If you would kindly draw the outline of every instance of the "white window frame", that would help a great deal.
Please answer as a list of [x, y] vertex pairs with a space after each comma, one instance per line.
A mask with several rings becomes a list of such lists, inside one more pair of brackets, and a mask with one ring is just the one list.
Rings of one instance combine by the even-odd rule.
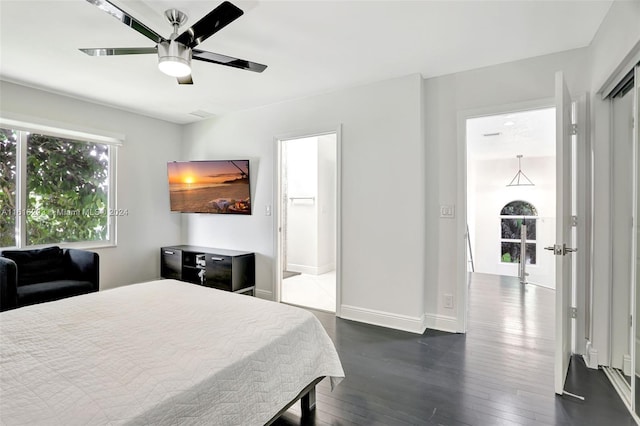
[[[500, 264], [515, 264], [515, 262], [506, 262], [502, 261], [502, 242], [511, 243], [520, 243], [521, 239], [508, 239], [502, 238], [502, 219], [519, 219], [530, 220], [532, 219], [536, 221], [536, 239], [537, 237], [537, 221], [540, 217], [538, 216], [520, 215], [499, 215], [500, 225]], [[537, 253], [537, 239], [533, 240], [527, 239], [525, 241], [526, 244], [534, 244], [536, 252]], [[536, 256], [536, 263], [528, 264], [533, 266], [537, 265], [537, 255]], [[523, 201], [521, 200], [514, 200], [510, 202], [505, 204], [505, 206], [509, 204], [514, 201]], [[535, 208], [535, 206], [527, 201], [526, 202]], [[526, 261], [526, 251], [524, 254], [524, 258]], [[500, 210], [504, 209], [504, 207]], [[523, 255], [521, 252], [521, 256]]]
[[[0, 249], [16, 248], [20, 249], [45, 247], [55, 245], [66, 248], [77, 248], [86, 249], [112, 247], [117, 246], [117, 221], [118, 215], [110, 212], [117, 212], [116, 181], [117, 159], [118, 147], [122, 145], [124, 137], [120, 135], [107, 135], [42, 124], [38, 124], [7, 118], [0, 117], [0, 127], [13, 130], [19, 131], [16, 149], [16, 225], [15, 246], [7, 247], [0, 247]], [[18, 213], [26, 211], [27, 207], [27, 158], [26, 154], [27, 140], [25, 132], [69, 139], [79, 142], [92, 142], [109, 146], [109, 160], [108, 169], [109, 179], [107, 212], [108, 216], [107, 229], [107, 239], [96, 241], [62, 242], [55, 242], [38, 245], [26, 245], [26, 215]]]

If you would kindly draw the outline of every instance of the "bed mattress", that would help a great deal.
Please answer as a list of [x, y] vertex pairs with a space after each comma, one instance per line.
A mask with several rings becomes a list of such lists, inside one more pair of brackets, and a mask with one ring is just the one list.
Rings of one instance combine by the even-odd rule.
[[5, 425], [261, 425], [273, 417], [307, 385], [318, 377], [329, 376], [333, 387], [345, 376], [334, 345], [315, 316], [303, 309], [172, 280], [161, 280], [133, 285], [0, 313], [0, 424]]

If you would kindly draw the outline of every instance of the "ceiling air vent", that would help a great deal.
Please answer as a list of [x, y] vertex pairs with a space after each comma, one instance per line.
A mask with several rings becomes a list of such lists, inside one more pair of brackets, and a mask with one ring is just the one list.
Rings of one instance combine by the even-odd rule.
[[200, 118], [208, 118], [214, 116], [215, 114], [202, 110], [198, 110], [194, 111], [189, 113], [189, 114]]

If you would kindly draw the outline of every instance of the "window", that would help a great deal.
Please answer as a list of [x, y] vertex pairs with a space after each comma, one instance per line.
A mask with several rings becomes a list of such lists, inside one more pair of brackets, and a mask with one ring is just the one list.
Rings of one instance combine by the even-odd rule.
[[22, 247], [64, 243], [100, 246], [113, 244], [115, 240], [115, 222], [113, 218], [113, 161], [115, 146], [95, 140], [59, 136], [60, 131], [49, 133], [22, 128], [0, 127], [0, 247]]
[[8, 247], [17, 246], [16, 237], [16, 218], [15, 212], [17, 208], [16, 199], [17, 146], [17, 134], [11, 130], [0, 129], [0, 207], [1, 211], [0, 224], [0, 247]]
[[501, 227], [501, 262], [506, 263], [519, 263], [521, 256], [521, 241], [522, 225], [526, 226], [525, 260], [527, 264], [536, 264], [536, 226], [538, 213], [535, 207], [531, 204], [527, 202], [518, 200], [509, 203], [503, 207], [500, 213]]

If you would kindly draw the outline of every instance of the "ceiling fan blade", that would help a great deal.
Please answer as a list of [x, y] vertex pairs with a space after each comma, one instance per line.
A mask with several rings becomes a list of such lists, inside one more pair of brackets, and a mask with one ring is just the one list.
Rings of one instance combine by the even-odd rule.
[[192, 48], [196, 46], [241, 16], [243, 11], [228, 1], [225, 1], [176, 38], [177, 41]]
[[93, 56], [109, 56], [120, 55], [143, 54], [157, 54], [157, 47], [143, 47], [139, 48], [92, 48], [78, 49], [88, 55]]
[[177, 77], [177, 80], [179, 84], [183, 84], [192, 85], [193, 83], [192, 76], [190, 75], [183, 77]]
[[128, 26], [156, 43], [159, 43], [165, 40], [163, 37], [122, 10], [107, 0], [85, 0], [112, 16], [116, 18]]
[[224, 65], [232, 67], [251, 71], [260, 73], [264, 71], [268, 66], [261, 64], [245, 60], [227, 56], [211, 52], [193, 49], [192, 54], [192, 59], [197, 60]]

